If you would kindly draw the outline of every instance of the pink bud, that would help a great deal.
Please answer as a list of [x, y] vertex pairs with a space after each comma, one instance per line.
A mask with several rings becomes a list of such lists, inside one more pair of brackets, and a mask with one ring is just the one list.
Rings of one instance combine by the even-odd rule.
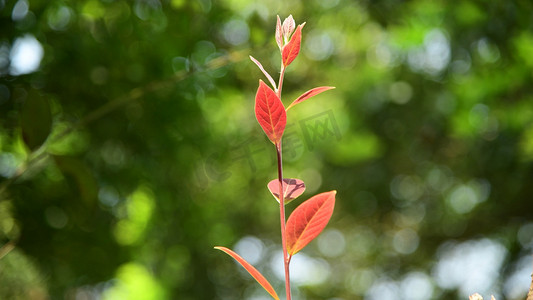
[[283, 22], [282, 27], [282, 31], [285, 42], [286, 44], [289, 40], [291, 35], [295, 29], [295, 22], [291, 14]]
[[277, 19], [276, 30], [275, 35], [276, 41], [280, 50], [282, 49], [283, 45], [283, 36], [281, 22], [278, 14]]

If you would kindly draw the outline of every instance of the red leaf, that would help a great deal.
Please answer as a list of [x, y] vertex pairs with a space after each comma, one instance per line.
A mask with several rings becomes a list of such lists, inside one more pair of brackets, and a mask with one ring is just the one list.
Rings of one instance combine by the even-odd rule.
[[260, 81], [255, 100], [255, 113], [258, 122], [268, 137], [274, 144], [278, 144], [282, 137], [286, 124], [286, 111], [281, 101], [274, 91], [270, 88], [261, 80]]
[[276, 85], [275, 82], [271, 76], [263, 67], [261, 63], [251, 56], [249, 56], [251, 60], [255, 63], [267, 78], [274, 89], [276, 89]]
[[304, 93], [291, 103], [287, 108], [287, 110], [291, 108], [293, 106], [308, 99], [325, 91], [336, 88], [334, 87], [324, 86], [322, 87], [317, 87], [307, 91], [307, 92]]
[[234, 258], [238, 262], [242, 265], [255, 280], [271, 295], [274, 299], [279, 300], [278, 296], [273, 288], [266, 278], [254, 267], [240, 256], [236, 253], [230, 249], [223, 247], [218, 246], [214, 248], [222, 251]]
[[305, 23], [304, 23], [300, 25], [299, 25], [295, 31], [290, 41], [283, 47], [282, 52], [282, 61], [284, 66], [287, 67], [298, 55], [300, 50], [301, 44], [301, 31]]
[[310, 242], [318, 236], [326, 226], [330, 219], [334, 208], [336, 191], [331, 191], [316, 195], [303, 203], [295, 209], [288, 219], [286, 226], [286, 234], [287, 250], [289, 255], [293, 255], [305, 247]]
[[[284, 178], [283, 181], [283, 187], [282, 185], [284, 202], [286, 204], [290, 202], [302, 194], [305, 190], [305, 185], [303, 181], [298, 179], [288, 178]], [[267, 186], [269, 190], [279, 203], [279, 179], [275, 179], [270, 181]]]

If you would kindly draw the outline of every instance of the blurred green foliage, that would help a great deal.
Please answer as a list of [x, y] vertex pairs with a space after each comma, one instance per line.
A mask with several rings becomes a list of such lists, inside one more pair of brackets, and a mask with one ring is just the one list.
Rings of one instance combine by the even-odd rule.
[[284, 141], [285, 175], [306, 181], [306, 195], [337, 189], [337, 207], [326, 232], [294, 260], [295, 299], [463, 299], [475, 292], [496, 294], [498, 299], [524, 299], [529, 285], [533, 244], [533, 84], [533, 3], [525, 0], [491, 2], [470, 0], [451, 5], [444, 1], [384, 1], [313, 0], [309, 1], [115, 0], [0, 0], [0, 291], [0, 299], [266, 299], [264, 292], [227, 258], [211, 248], [216, 245], [235, 247], [281, 291], [277, 206], [265, 186], [276, 175], [274, 150], [253, 118], [253, 98], [261, 73], [246, 57], [253, 54], [272, 75], [278, 73], [278, 54], [274, 38], [275, 16], [293, 15], [297, 23], [305, 22], [302, 53], [286, 73], [283, 99], [287, 103], [314, 86], [330, 85], [338, 87], [290, 110]]

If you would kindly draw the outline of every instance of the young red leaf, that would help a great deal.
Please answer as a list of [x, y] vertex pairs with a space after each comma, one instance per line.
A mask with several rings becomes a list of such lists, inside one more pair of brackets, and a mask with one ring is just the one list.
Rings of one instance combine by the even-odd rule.
[[334, 208], [336, 191], [331, 191], [316, 195], [303, 203], [294, 210], [287, 221], [286, 228], [286, 241], [288, 254], [292, 256], [298, 252], [319, 235], [328, 223]]
[[282, 61], [284, 66], [287, 67], [298, 55], [300, 50], [301, 44], [301, 31], [305, 23], [303, 23], [297, 27], [290, 41], [283, 47], [282, 52]]
[[286, 111], [281, 101], [274, 91], [270, 88], [261, 80], [260, 81], [255, 100], [255, 109], [256, 119], [268, 137], [274, 144], [278, 144], [282, 137], [286, 124]]
[[246, 270], [274, 299], [279, 300], [278, 296], [273, 288], [266, 278], [254, 267], [240, 256], [236, 253], [230, 249], [223, 247], [218, 246], [214, 248], [222, 251], [234, 258], [238, 262], [243, 266]]
[[336, 87], [324, 86], [323, 87], [319, 87], [311, 89], [304, 93], [295, 100], [288, 106], [286, 110], [290, 109], [293, 106], [308, 99], [325, 91], [332, 89], [333, 89]]
[[271, 76], [263, 67], [261, 63], [251, 56], [249, 56], [251, 60], [255, 63], [267, 78], [274, 89], [276, 89], [276, 84], [272, 77]]
[[290, 35], [291, 35], [295, 28], [295, 22], [293, 17], [291, 16], [293, 15], [289, 15], [283, 22], [282, 27], [282, 32], [284, 39], [285, 42], [289, 40]]
[[[288, 178], [284, 178], [283, 181], [283, 187], [282, 185], [284, 202], [286, 204], [290, 202], [302, 194], [305, 190], [305, 185], [303, 181], [298, 179]], [[267, 186], [269, 190], [279, 203], [279, 179], [275, 179], [270, 181]]]
[[283, 35], [281, 27], [281, 21], [278, 14], [277, 19], [276, 30], [275, 35], [276, 41], [280, 49], [281, 50], [283, 46]]

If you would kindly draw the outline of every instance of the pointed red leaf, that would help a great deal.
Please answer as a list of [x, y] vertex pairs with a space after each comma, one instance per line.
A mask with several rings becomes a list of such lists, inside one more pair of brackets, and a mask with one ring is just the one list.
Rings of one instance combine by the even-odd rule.
[[251, 60], [255, 63], [267, 78], [274, 89], [276, 89], [276, 84], [272, 77], [271, 76], [263, 67], [261, 63], [251, 56], [249, 56]]
[[218, 246], [214, 248], [222, 251], [234, 258], [238, 262], [243, 266], [246, 270], [274, 299], [279, 300], [278, 296], [273, 288], [266, 278], [254, 267], [240, 256], [236, 253], [230, 249], [223, 247]]
[[284, 66], [287, 67], [298, 55], [300, 50], [301, 44], [301, 31], [305, 23], [303, 23], [297, 27], [290, 41], [283, 47], [282, 52], [282, 61]]
[[291, 108], [293, 106], [308, 99], [325, 91], [336, 88], [334, 87], [327, 86], [323, 86], [321, 87], [317, 87], [307, 91], [307, 92], [304, 93], [291, 103], [287, 108], [287, 110]]
[[281, 21], [278, 14], [277, 19], [276, 30], [275, 35], [276, 41], [280, 49], [281, 50], [283, 46], [283, 36], [281, 26]]
[[[302, 194], [305, 190], [305, 185], [303, 181], [299, 179], [289, 178], [284, 178], [283, 181], [283, 187], [282, 185], [284, 202], [286, 204], [290, 202]], [[269, 190], [279, 203], [279, 179], [275, 179], [270, 181], [267, 186]]]
[[330, 219], [334, 208], [336, 191], [331, 191], [316, 195], [303, 203], [295, 209], [288, 219], [286, 226], [286, 241], [288, 254], [292, 256], [305, 247], [310, 242], [318, 236], [326, 226]]
[[274, 91], [270, 88], [261, 80], [260, 81], [255, 100], [255, 109], [256, 119], [268, 137], [274, 144], [278, 144], [282, 137], [286, 124], [286, 111], [281, 101]]

